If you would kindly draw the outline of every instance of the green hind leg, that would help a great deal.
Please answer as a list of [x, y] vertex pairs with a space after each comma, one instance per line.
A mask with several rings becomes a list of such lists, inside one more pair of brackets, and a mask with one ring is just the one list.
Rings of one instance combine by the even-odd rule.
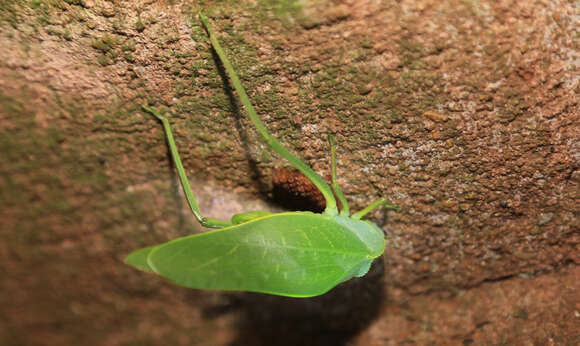
[[156, 109], [143, 105], [143, 109], [154, 116], [162, 122], [166, 136], [178, 175], [188, 203], [191, 210], [198, 222], [203, 226], [209, 228], [223, 228], [232, 225], [232, 222], [218, 220], [201, 216], [198, 205], [195, 199], [189, 183], [183, 166], [176, 146], [170, 125], [168, 119], [159, 113]]
[[268, 133], [262, 122], [259, 118], [245, 91], [238, 76], [210, 27], [208, 19], [203, 13], [199, 12], [200, 19], [209, 36], [210, 41], [225, 69], [227, 74], [231, 80], [234, 88], [238, 94], [241, 102], [246, 110], [249, 118], [263, 138], [264, 142], [274, 151], [286, 159], [297, 169], [309, 179], [322, 193], [326, 201], [326, 208], [323, 214], [330, 215], [338, 215], [336, 201], [331, 189], [322, 177], [315, 172], [297, 157], [284, 148], [279, 141]]

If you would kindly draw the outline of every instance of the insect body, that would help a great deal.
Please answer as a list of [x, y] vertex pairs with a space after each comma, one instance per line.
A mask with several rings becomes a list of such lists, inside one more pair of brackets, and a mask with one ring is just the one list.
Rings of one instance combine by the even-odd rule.
[[[382, 230], [373, 223], [360, 219], [376, 207], [383, 206], [393, 209], [398, 207], [387, 204], [383, 197], [357, 213], [350, 215], [348, 205], [337, 183], [335, 147], [333, 137], [329, 135], [332, 169], [332, 188], [308, 166], [288, 151], [273, 137], [268, 133], [251, 104], [237, 75], [214, 35], [205, 16], [200, 13], [200, 18], [219, 57], [251, 120], [270, 148], [285, 158], [318, 188], [326, 200], [326, 208], [322, 214], [307, 212], [288, 212], [276, 214], [258, 211], [234, 215], [231, 221], [223, 221], [202, 217], [190, 187], [176, 147], [168, 120], [155, 109], [144, 106], [145, 110], [153, 114], [162, 122], [179, 177], [193, 214], [202, 225], [217, 230], [176, 239], [163, 244], [138, 250], [130, 254], [124, 261], [139, 269], [156, 273], [180, 285], [197, 289], [250, 291], [294, 297], [308, 297], [323, 294], [341, 282], [366, 274], [373, 260], [384, 252], [385, 242]], [[333, 191], [343, 206], [339, 214]]]

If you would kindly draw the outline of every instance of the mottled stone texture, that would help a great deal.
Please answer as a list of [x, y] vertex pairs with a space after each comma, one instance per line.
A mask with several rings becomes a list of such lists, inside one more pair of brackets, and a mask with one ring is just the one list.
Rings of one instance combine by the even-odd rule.
[[189, 214], [171, 166], [159, 122], [139, 110], [144, 102], [170, 111], [178, 145], [204, 214], [227, 219], [236, 212], [271, 208], [272, 172], [286, 163], [268, 151], [246, 119], [236, 97], [218, 69], [204, 33], [193, 14], [201, 7], [198, 1], [17, 0], [0, 2], [0, 304], [0, 345], [250, 345], [276, 345], [535, 344], [580, 344], [580, 217], [580, 158], [579, 51], [580, 6], [578, 1], [431, 1], [321, 1], [311, 4], [289, 1], [249, 1], [243, 4], [206, 2], [203, 6], [268, 129], [324, 176], [330, 171], [326, 132], [334, 133], [338, 142], [339, 180], [354, 211], [383, 195], [401, 207], [401, 212], [377, 211], [370, 216], [388, 232], [388, 248], [366, 278], [352, 281], [319, 298], [298, 300], [250, 294], [203, 292], [184, 289], [126, 266], [121, 261], [130, 250], [199, 231]]

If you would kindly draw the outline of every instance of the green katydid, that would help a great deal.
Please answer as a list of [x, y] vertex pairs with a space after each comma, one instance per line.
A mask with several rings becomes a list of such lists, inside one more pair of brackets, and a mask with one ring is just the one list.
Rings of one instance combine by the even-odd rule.
[[[175, 239], [166, 243], [138, 250], [127, 256], [124, 262], [139, 269], [153, 272], [180, 285], [195, 289], [248, 291], [293, 297], [308, 297], [322, 295], [340, 283], [367, 273], [373, 260], [383, 253], [386, 245], [383, 231], [373, 223], [360, 218], [379, 206], [397, 210], [395, 205], [389, 205], [383, 197], [379, 199], [360, 211], [350, 215], [348, 204], [337, 182], [336, 171], [336, 152], [333, 136], [329, 134], [328, 138], [331, 150], [331, 186], [308, 166], [282, 146], [277, 139], [270, 135], [257, 115], [236, 73], [212, 31], [207, 18], [200, 12], [200, 19], [250, 119], [269, 147], [287, 160], [302, 173], [310, 179], [323, 195], [326, 201], [324, 213], [298, 212], [271, 213], [258, 211], [234, 215], [231, 221], [222, 221], [202, 216], [187, 179], [172, 133], [168, 119], [155, 109], [146, 106], [142, 107], [162, 122], [170, 150], [189, 206], [200, 225], [216, 230]], [[343, 207], [339, 213], [334, 195], [339, 199]]]

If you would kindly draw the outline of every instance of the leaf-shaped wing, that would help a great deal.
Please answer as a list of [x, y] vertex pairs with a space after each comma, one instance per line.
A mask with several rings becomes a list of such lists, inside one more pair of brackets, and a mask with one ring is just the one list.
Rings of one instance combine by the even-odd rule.
[[323, 294], [339, 283], [359, 274], [362, 267], [368, 267], [372, 257], [367, 247], [352, 231], [325, 215], [308, 213], [282, 213], [255, 219], [245, 223], [206, 233], [177, 239], [153, 248], [148, 255], [147, 260], [148, 266], [155, 272], [183, 286], [199, 289], [250, 291], [298, 297], [305, 297]]

